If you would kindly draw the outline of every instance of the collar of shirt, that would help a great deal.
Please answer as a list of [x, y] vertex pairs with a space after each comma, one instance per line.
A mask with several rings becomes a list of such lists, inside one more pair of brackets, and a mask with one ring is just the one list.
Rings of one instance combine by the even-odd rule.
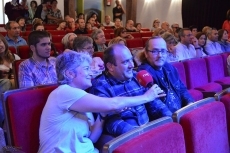
[[30, 58], [31, 62], [33, 62], [36, 66], [36, 67], [40, 68], [38, 67], [43, 68], [45, 67], [50, 68], [54, 66], [51, 61], [50, 58], [47, 58], [46, 60], [46, 64], [36, 61], [33, 57]]
[[[8, 37], [8, 35], [6, 35], [5, 38], [7, 41], [11, 41], [16, 42], [14, 40]], [[22, 42], [22, 39], [19, 35], [17, 38], [17, 42], [16, 43], [20, 42], [21, 40]]]

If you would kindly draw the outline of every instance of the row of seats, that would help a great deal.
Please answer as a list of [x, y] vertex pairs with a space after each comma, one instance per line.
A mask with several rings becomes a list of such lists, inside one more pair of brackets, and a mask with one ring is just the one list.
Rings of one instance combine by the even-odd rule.
[[[230, 104], [230, 97], [228, 97], [228, 101], [226, 105], [210, 97], [196, 102], [179, 110], [173, 114], [173, 120], [169, 117], [161, 118], [124, 134], [106, 143], [103, 148], [103, 153], [112, 152], [120, 153], [131, 152], [149, 152], [147, 153], [158, 152], [165, 153], [169, 152], [192, 153], [221, 153], [229, 153], [229, 149], [228, 132], [230, 132], [229, 125], [227, 129], [227, 123], [230, 124], [229, 108]], [[3, 105], [6, 116], [7, 144], [21, 148], [21, 150], [27, 153], [33, 153], [38, 151], [39, 143], [39, 125], [41, 113], [49, 94], [58, 86], [56, 85], [48, 85], [44, 86], [41, 86], [8, 91], [3, 94]], [[226, 113], [228, 114], [226, 121]]]

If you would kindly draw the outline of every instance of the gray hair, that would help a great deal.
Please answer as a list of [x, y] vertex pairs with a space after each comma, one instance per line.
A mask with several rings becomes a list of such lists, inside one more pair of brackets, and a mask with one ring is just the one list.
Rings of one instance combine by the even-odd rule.
[[15, 23], [19, 24], [15, 21], [10, 21], [6, 23], [5, 28], [6, 30], [10, 30], [11, 28], [11, 24]]
[[72, 35], [78, 36], [74, 33], [69, 33], [65, 35], [62, 39], [62, 43], [65, 47], [65, 49], [70, 49], [69, 42], [69, 37]]
[[67, 51], [57, 57], [56, 62], [56, 71], [59, 85], [60, 84], [68, 84], [72, 82], [72, 79], [67, 76], [66, 74], [66, 70], [68, 70], [74, 72], [76, 74], [77, 74], [76, 69], [78, 67], [85, 61], [88, 61], [86, 62], [91, 63], [92, 59], [90, 56], [90, 55], [84, 53], [80, 53], [73, 51]]
[[95, 29], [92, 33], [91, 36], [93, 40], [98, 39], [97, 37], [99, 35], [97, 34], [104, 33], [103, 30], [99, 29]]
[[73, 44], [73, 48], [75, 51], [79, 51], [83, 49], [87, 44], [93, 44], [93, 42], [92, 38], [91, 38], [87, 36], [80, 36], [75, 38], [74, 39]]

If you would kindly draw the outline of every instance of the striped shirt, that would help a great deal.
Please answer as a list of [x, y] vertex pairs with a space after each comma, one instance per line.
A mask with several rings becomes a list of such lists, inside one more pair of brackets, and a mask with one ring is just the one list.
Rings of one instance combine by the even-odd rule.
[[19, 66], [19, 88], [23, 88], [35, 86], [39, 85], [52, 84], [57, 83], [57, 77], [55, 68], [55, 64], [56, 58], [52, 57], [51, 57], [47, 59], [47, 64], [43, 64], [36, 61], [32, 58], [30, 58], [22, 62]]

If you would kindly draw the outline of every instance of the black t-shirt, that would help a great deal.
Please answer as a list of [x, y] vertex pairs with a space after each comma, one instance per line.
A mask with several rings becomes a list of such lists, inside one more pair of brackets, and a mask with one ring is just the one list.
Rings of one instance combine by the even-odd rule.
[[86, 29], [80, 30], [79, 28], [75, 30], [74, 33], [77, 34], [88, 34], [87, 30]]
[[[113, 21], [115, 18], [119, 18], [122, 22], [122, 14], [124, 13], [122, 9], [123, 8], [119, 8], [115, 7], [113, 9]], [[117, 16], [114, 15], [117, 13], [121, 13], [121, 15]]]

